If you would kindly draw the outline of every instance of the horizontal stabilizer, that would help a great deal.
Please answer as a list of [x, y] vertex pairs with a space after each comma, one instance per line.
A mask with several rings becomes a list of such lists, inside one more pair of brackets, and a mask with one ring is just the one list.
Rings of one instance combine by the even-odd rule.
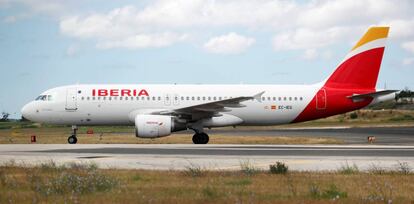
[[352, 99], [355, 101], [362, 100], [366, 98], [375, 98], [381, 96], [387, 95], [393, 93], [400, 91], [398, 90], [380, 90], [382, 91], [378, 91], [364, 94], [354, 94], [351, 96], [346, 97]]

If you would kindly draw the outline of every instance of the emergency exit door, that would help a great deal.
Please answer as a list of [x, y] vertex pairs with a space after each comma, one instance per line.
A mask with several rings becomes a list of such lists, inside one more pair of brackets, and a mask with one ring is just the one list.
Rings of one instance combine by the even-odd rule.
[[65, 108], [66, 110], [70, 110], [72, 111], [77, 110], [77, 88], [69, 88], [67, 89], [66, 98], [66, 104]]
[[317, 92], [316, 103], [316, 109], [321, 110], [327, 109], [326, 108], [327, 104], [326, 91], [325, 89], [321, 89]]

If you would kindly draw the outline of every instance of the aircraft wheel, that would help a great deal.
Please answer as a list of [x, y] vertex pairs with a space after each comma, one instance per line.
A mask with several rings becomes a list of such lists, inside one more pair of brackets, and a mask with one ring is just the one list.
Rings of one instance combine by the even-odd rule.
[[72, 135], [68, 137], [68, 143], [71, 144], [76, 144], [77, 142], [77, 137], [73, 135]]
[[209, 141], [209, 136], [205, 133], [198, 133], [194, 134], [192, 139], [194, 144], [207, 144]]

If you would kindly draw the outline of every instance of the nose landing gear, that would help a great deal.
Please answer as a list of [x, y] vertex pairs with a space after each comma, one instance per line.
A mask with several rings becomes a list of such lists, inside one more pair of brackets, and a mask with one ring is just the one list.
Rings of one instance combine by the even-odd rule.
[[71, 144], [75, 144], [77, 143], [77, 139], [76, 134], [77, 136], [76, 131], [77, 133], [77, 127], [76, 125], [72, 125], [72, 132], [71, 136], [68, 137], [68, 143]]

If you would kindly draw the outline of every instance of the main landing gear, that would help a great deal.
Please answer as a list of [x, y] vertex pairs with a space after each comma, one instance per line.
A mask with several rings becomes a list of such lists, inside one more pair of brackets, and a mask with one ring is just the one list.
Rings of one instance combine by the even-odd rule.
[[77, 136], [76, 131], [77, 133], [77, 127], [76, 125], [72, 125], [72, 132], [71, 136], [68, 137], [68, 143], [71, 144], [75, 144], [77, 143], [77, 139], [76, 134]]
[[192, 140], [194, 144], [207, 144], [209, 142], [209, 138], [208, 134], [204, 133], [205, 132], [201, 132], [199, 133], [197, 132], [193, 135]]

